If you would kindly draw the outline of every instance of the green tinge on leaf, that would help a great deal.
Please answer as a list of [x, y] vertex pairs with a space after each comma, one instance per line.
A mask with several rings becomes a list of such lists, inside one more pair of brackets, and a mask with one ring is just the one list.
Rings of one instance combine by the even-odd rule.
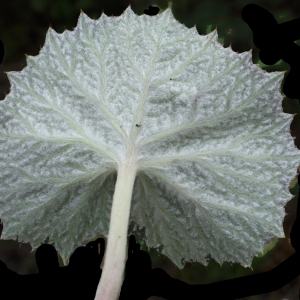
[[225, 261], [237, 262], [249, 268], [254, 255], [262, 251], [264, 244], [274, 238], [284, 238], [282, 223], [285, 215], [284, 205], [293, 197], [289, 192], [289, 185], [296, 173], [299, 162], [299, 153], [289, 132], [292, 116], [282, 112], [280, 86], [285, 72], [268, 73], [253, 65], [250, 51], [239, 54], [219, 44], [216, 29], [207, 35], [199, 35], [195, 27], [189, 29], [175, 20], [170, 8], [155, 16], [138, 16], [128, 7], [120, 17], [109, 17], [104, 14], [96, 21], [81, 12], [76, 29], [59, 34], [49, 27], [44, 46], [36, 57], [27, 57], [27, 67], [20, 72], [8, 72], [12, 90], [0, 104], [0, 217], [4, 225], [1, 239], [17, 239], [21, 242], [29, 242], [34, 250], [49, 237], [48, 243], [53, 243], [66, 265], [75, 248], [99, 237], [107, 237], [110, 224], [110, 215], [118, 168], [124, 162], [127, 152], [134, 148], [137, 174], [134, 186], [129, 223], [145, 229], [145, 236], [140, 235], [135, 226], [128, 232], [170, 258], [178, 268], [182, 269], [185, 262], [192, 261], [208, 265], [208, 254], [220, 264]]
[[264, 256], [271, 250], [275, 247], [278, 241], [278, 239], [276, 238], [269, 243], [265, 245], [263, 251], [256, 256], [259, 258], [260, 258]]

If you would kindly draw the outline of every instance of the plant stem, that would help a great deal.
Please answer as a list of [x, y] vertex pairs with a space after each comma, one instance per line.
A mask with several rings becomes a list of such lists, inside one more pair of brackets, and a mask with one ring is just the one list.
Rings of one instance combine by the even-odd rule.
[[132, 153], [127, 156], [125, 163], [119, 166], [116, 184], [113, 198], [109, 231], [104, 264], [100, 281], [97, 288], [95, 300], [118, 300], [122, 284], [123, 278], [122, 278], [125, 268], [127, 236], [128, 227], [130, 212], [132, 194], [136, 173], [136, 164]]

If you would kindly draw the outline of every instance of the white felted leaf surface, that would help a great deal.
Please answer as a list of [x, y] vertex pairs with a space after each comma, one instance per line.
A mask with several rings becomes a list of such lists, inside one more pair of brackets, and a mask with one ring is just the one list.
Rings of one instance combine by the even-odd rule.
[[[133, 191], [129, 223], [144, 228], [147, 247], [157, 248], [181, 269], [187, 261], [198, 262], [207, 265], [209, 256], [221, 264], [225, 261], [236, 262], [249, 267], [255, 254], [261, 252], [265, 243], [275, 237], [284, 238], [283, 225], [286, 203], [290, 200], [289, 185], [297, 171], [299, 155], [289, 131], [292, 115], [282, 113], [280, 86], [284, 76], [283, 72], [267, 73], [252, 63], [251, 51], [238, 54], [218, 43], [216, 30], [207, 35], [199, 35], [195, 27], [189, 29], [175, 20], [170, 9], [156, 16], [138, 16], [128, 7], [120, 17], [108, 17], [104, 14], [96, 21], [81, 13], [76, 29], [59, 34], [49, 28], [44, 46], [37, 57], [27, 57], [27, 67], [20, 72], [8, 72], [12, 90], [0, 104], [0, 217], [3, 223], [2, 239], [17, 239], [36, 248], [46, 241], [53, 244], [66, 264], [76, 248], [100, 236], [107, 237], [110, 224], [110, 214], [118, 168], [129, 148], [135, 153], [135, 161], [138, 169]], [[143, 238], [135, 227], [127, 232], [136, 234], [138, 241]]]

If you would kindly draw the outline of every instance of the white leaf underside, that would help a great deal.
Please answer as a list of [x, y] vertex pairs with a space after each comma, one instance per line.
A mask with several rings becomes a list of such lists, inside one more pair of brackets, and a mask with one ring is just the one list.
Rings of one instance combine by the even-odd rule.
[[282, 112], [280, 86], [285, 72], [267, 73], [251, 62], [251, 51], [238, 54], [218, 43], [216, 30], [205, 36], [199, 35], [195, 27], [189, 29], [175, 20], [170, 9], [156, 16], [136, 16], [129, 6], [120, 17], [108, 17], [104, 14], [96, 21], [81, 12], [76, 29], [59, 34], [49, 28], [44, 46], [37, 57], [27, 57], [27, 67], [20, 72], [8, 72], [12, 90], [0, 104], [0, 215], [3, 225], [2, 239], [17, 239], [21, 242], [29, 242], [34, 250], [48, 238], [48, 243], [53, 243], [66, 265], [72, 252], [78, 247], [100, 236], [108, 237], [110, 214], [118, 166], [125, 158], [126, 149], [130, 147], [135, 150], [138, 169], [133, 191], [130, 222], [145, 230], [145, 237], [141, 236], [135, 226], [127, 234], [135, 234], [138, 240], [145, 239], [148, 247], [160, 249], [161, 253], [169, 257], [178, 268], [182, 269], [185, 262], [199, 262], [207, 266], [209, 255], [220, 264], [225, 261], [236, 262], [246, 267], [250, 267], [254, 255], [262, 251], [265, 243], [276, 237], [285, 238], [282, 225], [285, 214], [284, 206], [293, 197], [289, 192], [289, 185], [296, 173], [299, 160], [299, 153], [289, 132], [292, 116]]

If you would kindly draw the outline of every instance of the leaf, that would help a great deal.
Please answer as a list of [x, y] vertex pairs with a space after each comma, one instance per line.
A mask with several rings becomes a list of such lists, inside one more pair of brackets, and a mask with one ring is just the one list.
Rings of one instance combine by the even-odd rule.
[[275, 247], [278, 241], [278, 239], [276, 238], [274, 239], [269, 243], [265, 245], [263, 251], [256, 256], [259, 258], [260, 258], [264, 256], [271, 250]]
[[[237, 262], [249, 268], [254, 255], [262, 251], [264, 244], [274, 238], [284, 238], [282, 224], [285, 213], [284, 206], [293, 197], [289, 192], [290, 181], [295, 177], [300, 157], [289, 132], [292, 116], [282, 112], [280, 86], [285, 72], [267, 73], [251, 63], [251, 51], [238, 54], [219, 44], [216, 30], [207, 35], [199, 35], [195, 27], [189, 29], [175, 20], [170, 9], [155, 16], [136, 16], [129, 6], [120, 17], [108, 17], [104, 14], [97, 20], [92, 20], [81, 11], [77, 27], [72, 31], [65, 30], [61, 35], [49, 28], [44, 46], [36, 57], [27, 56], [27, 67], [20, 72], [8, 72], [12, 90], [0, 104], [0, 215], [4, 225], [2, 239], [17, 239], [21, 242], [29, 242], [34, 250], [46, 241], [53, 244], [66, 264], [75, 248], [99, 237], [108, 237], [110, 227], [118, 221], [128, 233], [136, 235], [137, 241], [146, 240], [149, 247], [157, 249], [172, 260], [181, 270], [185, 262], [192, 261], [208, 265], [208, 254], [220, 264], [226, 261]], [[127, 193], [132, 200], [129, 219], [123, 223], [111, 214], [117, 175], [125, 177], [129, 152], [131, 156], [132, 170], [137, 170], [133, 189]], [[138, 232], [137, 225], [145, 230], [145, 237]]]

